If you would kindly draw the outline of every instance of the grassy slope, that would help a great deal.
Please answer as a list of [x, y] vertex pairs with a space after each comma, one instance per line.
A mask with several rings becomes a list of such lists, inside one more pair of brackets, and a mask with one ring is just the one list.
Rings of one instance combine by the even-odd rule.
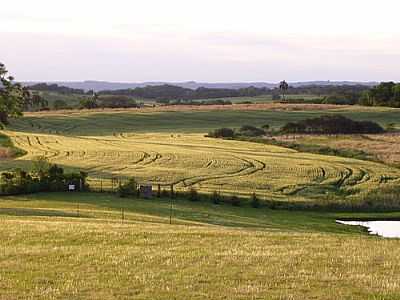
[[[174, 214], [173, 225], [169, 225], [170, 202], [163, 200], [123, 200], [104, 194], [41, 194], [32, 196], [0, 198], [0, 299], [165, 299], [400, 299], [399, 241], [367, 236], [361, 229], [336, 225], [333, 220], [339, 215], [314, 213], [278, 211], [179, 201], [174, 202]], [[14, 130], [56, 133], [60, 135], [109, 135], [122, 132], [204, 132], [217, 127], [226, 126], [237, 127], [245, 123], [256, 125], [268, 123], [278, 127], [284, 122], [324, 113], [320, 112], [225, 111], [221, 112], [183, 112], [148, 114], [132, 113], [85, 114], [65, 116], [32, 115], [14, 123]], [[347, 111], [343, 113], [356, 119], [371, 119], [383, 123], [398, 122], [395, 110], [368, 109], [364, 111]], [[124, 208], [125, 220], [121, 222], [121, 208]], [[400, 217], [397, 213], [384, 216]], [[76, 218], [78, 203], [80, 218]], [[346, 217], [356, 216], [352, 214], [341, 214]], [[361, 218], [371, 215], [357, 214]]]
[[[275, 211], [243, 207], [217, 206], [210, 204], [175, 201], [173, 225], [168, 224], [169, 202], [164, 200], [119, 199], [108, 195], [66, 194], [40, 194], [34, 196], [5, 198], [0, 201], [0, 299], [66, 299], [312, 299], [396, 299], [400, 298], [399, 249], [400, 241], [367, 236], [358, 228], [350, 228], [334, 223], [334, 215]], [[120, 221], [121, 207], [125, 207], [125, 222]], [[79, 201], [80, 217], [75, 217]]]
[[27, 114], [23, 119], [15, 120], [10, 129], [19, 131], [32, 132], [41, 132], [45, 131], [56, 132], [60, 134], [96, 135], [111, 135], [115, 133], [125, 132], [140, 133], [156, 132], [179, 133], [206, 133], [210, 130], [222, 127], [239, 127], [245, 124], [260, 126], [267, 123], [274, 128], [278, 128], [290, 121], [296, 121], [307, 118], [318, 116], [322, 114], [339, 113], [356, 120], [372, 120], [384, 125], [391, 123], [399, 124], [399, 109], [355, 107], [345, 108], [338, 107], [334, 110], [295, 111], [269, 110], [248, 111], [242, 110], [207, 110], [206, 106], [203, 111], [139, 112], [132, 111], [126, 112], [122, 111], [114, 112], [110, 111], [93, 113], [85, 111], [66, 112], [66, 114], [50, 113]]
[[17, 147], [16, 148], [10, 138], [6, 135], [0, 133], [0, 159], [5, 158], [12, 158], [24, 155], [27, 153], [23, 150]]
[[348, 149], [361, 150], [369, 154], [371, 158], [376, 158], [388, 164], [392, 164], [400, 166], [400, 135], [396, 134], [384, 134], [380, 135], [360, 135], [328, 136], [299, 136], [289, 141], [307, 145], [318, 145], [325, 146], [336, 149]]

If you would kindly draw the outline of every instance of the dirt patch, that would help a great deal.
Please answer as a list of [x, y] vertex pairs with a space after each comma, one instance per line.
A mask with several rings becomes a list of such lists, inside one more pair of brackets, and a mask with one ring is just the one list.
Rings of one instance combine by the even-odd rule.
[[13, 154], [12, 152], [9, 148], [1, 147], [0, 148], [0, 160], [12, 158]]

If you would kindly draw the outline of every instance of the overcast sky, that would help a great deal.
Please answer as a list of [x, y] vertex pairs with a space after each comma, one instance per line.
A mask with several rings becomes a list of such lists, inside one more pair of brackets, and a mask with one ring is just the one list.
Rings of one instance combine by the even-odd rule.
[[0, 59], [18, 80], [50, 81], [61, 80], [101, 80], [127, 82], [156, 81], [185, 81], [189, 80], [213, 82], [254, 81], [278, 81], [284, 79], [291, 81], [324, 80], [350, 80], [365, 81], [400, 80], [400, 0], [337, 0], [333, 1], [313, 0], [288, 0], [284, 1], [254, 0], [125, 0], [102, 1], [80, 0], [13, 0], [0, 3]]

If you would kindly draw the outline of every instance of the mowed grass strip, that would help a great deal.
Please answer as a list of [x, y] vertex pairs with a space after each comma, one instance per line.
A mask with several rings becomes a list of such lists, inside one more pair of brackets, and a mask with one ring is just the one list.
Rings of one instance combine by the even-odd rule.
[[[190, 203], [181, 200], [174, 203], [174, 217], [172, 226], [168, 224], [168, 201], [158, 200], [120, 199], [105, 195], [75, 194], [40, 194], [35, 196], [2, 198], [0, 212], [0, 299], [244, 299], [396, 299], [400, 296], [399, 253], [399, 240], [391, 240], [368, 236], [359, 229], [335, 224], [334, 215], [309, 213], [273, 211], [265, 209], [239, 208], [201, 203]], [[33, 210], [52, 210], [64, 212], [66, 216], [19, 215], [20, 206]], [[124, 221], [98, 215], [97, 211], [107, 210], [118, 215], [122, 206], [132, 218]], [[68, 215], [78, 202], [89, 216], [72, 217]], [[251, 220], [252, 225], [244, 226], [239, 225], [246, 220]], [[5, 212], [4, 208], [14, 209], [14, 215]], [[217, 216], [220, 224], [216, 225], [213, 221]]]

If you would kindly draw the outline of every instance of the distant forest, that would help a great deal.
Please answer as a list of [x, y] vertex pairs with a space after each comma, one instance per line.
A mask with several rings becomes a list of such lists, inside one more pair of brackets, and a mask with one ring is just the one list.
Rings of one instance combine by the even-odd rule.
[[[112, 96], [131, 97], [139, 99], [149, 99], [161, 103], [167, 104], [171, 103], [176, 104], [182, 104], [191, 103], [192, 100], [197, 100], [240, 97], [254, 97], [266, 95], [272, 95], [272, 99], [278, 101], [301, 103], [336, 104], [345, 104], [349, 105], [358, 104], [368, 106], [381, 106], [400, 107], [400, 85], [393, 82], [384, 82], [374, 87], [370, 87], [362, 85], [346, 85], [328, 86], [324, 85], [320, 86], [316, 85], [297, 87], [289, 87], [285, 92], [286, 95], [299, 95], [299, 98], [282, 99], [280, 88], [261, 88], [251, 87], [236, 89], [212, 88], [206, 88], [202, 87], [195, 89], [191, 89], [167, 84], [163, 85], [140, 87], [132, 89], [110, 90], [101, 91], [97, 93], [100, 96]], [[41, 83], [28, 87], [33, 91], [41, 91], [54, 92], [66, 95], [93, 95], [94, 91], [86, 91], [82, 89], [77, 89], [51, 84]], [[312, 95], [317, 97], [314, 99], [301, 99], [305, 95]]]

